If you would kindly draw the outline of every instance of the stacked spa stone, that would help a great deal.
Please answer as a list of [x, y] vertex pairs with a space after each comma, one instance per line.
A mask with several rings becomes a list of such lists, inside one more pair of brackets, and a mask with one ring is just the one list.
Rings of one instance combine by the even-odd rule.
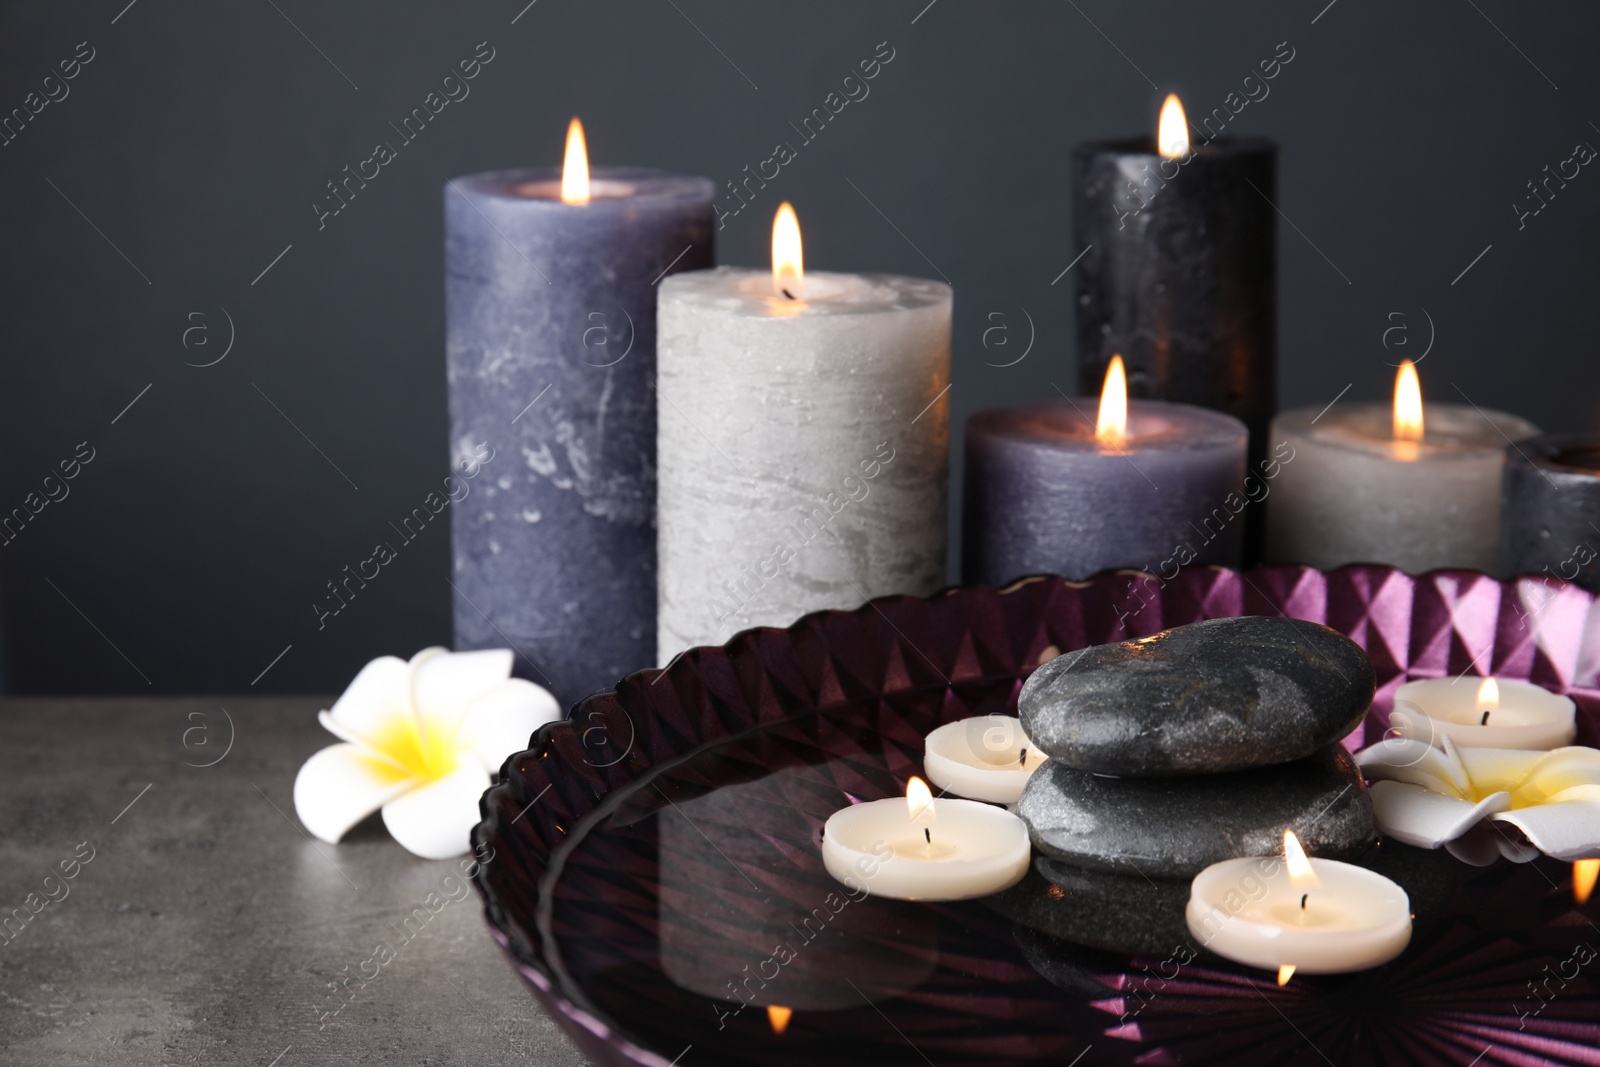
[[1170, 946], [1184, 938], [1183, 907], [1192, 877], [1208, 865], [1236, 857], [1282, 855], [1284, 830], [1293, 830], [1310, 855], [1354, 861], [1370, 851], [1378, 836], [1363, 778], [1339, 741], [1362, 722], [1375, 690], [1374, 672], [1362, 648], [1329, 627], [1275, 616], [1202, 621], [1140, 639], [1075, 651], [1042, 665], [1025, 684], [1018, 699], [1022, 724], [1031, 741], [1052, 760], [1030, 779], [1017, 810], [1028, 825], [1046, 891], [1032, 895], [1026, 922], [1060, 936], [1108, 947]]

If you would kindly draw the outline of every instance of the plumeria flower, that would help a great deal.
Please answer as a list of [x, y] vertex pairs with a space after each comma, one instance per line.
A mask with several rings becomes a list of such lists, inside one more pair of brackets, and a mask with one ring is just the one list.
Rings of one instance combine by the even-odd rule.
[[548, 691], [528, 681], [510, 677], [514, 657], [509, 649], [454, 653], [437, 646], [419, 651], [409, 662], [386, 656], [367, 663], [331, 709], [319, 712], [319, 722], [342, 741], [315, 754], [302, 766], [293, 789], [296, 812], [307, 829], [321, 840], [336, 844], [350, 829], [380, 808], [388, 831], [404, 848], [427, 859], [445, 859], [468, 851], [470, 830], [479, 820], [479, 799], [504, 759], [528, 746], [531, 735], [543, 724], [561, 718], [560, 706]]
[[[1372, 783], [1371, 796], [1377, 823], [1382, 832], [1404, 843], [1430, 849], [1444, 847], [1464, 862], [1484, 867], [1501, 856], [1524, 863], [1542, 854], [1564, 861], [1600, 857], [1600, 750], [1568, 746], [1549, 751], [1460, 748], [1446, 735], [1440, 749], [1414, 738], [1389, 738], [1358, 753], [1355, 761]], [[1496, 822], [1516, 829], [1527, 843], [1504, 831]]]

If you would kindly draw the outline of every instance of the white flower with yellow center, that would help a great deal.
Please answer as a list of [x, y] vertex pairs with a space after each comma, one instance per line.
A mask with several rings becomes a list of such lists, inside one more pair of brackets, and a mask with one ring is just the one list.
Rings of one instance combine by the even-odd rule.
[[524, 749], [539, 726], [562, 717], [559, 704], [548, 691], [528, 681], [509, 677], [514, 659], [509, 649], [454, 653], [436, 646], [417, 653], [409, 662], [386, 656], [367, 663], [332, 708], [319, 713], [319, 722], [342, 741], [315, 754], [301, 768], [294, 786], [295, 809], [304, 826], [319, 839], [336, 844], [350, 829], [380, 808], [390, 834], [409, 851], [428, 859], [445, 859], [468, 851], [470, 830], [479, 820], [479, 799], [505, 758]]
[[[1376, 821], [1382, 832], [1406, 844], [1427, 848], [1444, 847], [1459, 859], [1478, 866], [1488, 865], [1501, 856], [1524, 863], [1542, 854], [1564, 861], [1600, 857], [1600, 750], [1569, 746], [1548, 751], [1460, 748], [1444, 736], [1442, 750], [1415, 738], [1390, 738], [1356, 754], [1356, 763], [1373, 783], [1371, 794]], [[1521, 835], [1504, 832], [1509, 826]]]

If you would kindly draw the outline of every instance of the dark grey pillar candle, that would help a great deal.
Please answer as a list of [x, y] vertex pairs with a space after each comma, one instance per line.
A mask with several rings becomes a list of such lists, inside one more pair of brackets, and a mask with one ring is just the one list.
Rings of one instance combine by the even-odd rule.
[[1592, 591], [1600, 591], [1600, 440], [1544, 436], [1508, 448], [1502, 486], [1500, 561], [1502, 577], [1529, 575], [1566, 579]]
[[1076, 250], [1085, 250], [1075, 270], [1080, 393], [1097, 395], [1112, 356], [1121, 353], [1126, 365], [1130, 396], [1181, 402], [1223, 411], [1243, 421], [1251, 433], [1251, 468], [1266, 458], [1268, 425], [1276, 411], [1276, 144], [1262, 137], [1218, 137], [1177, 160], [1160, 157], [1151, 138], [1078, 145], [1072, 156]]
[[554, 170], [497, 172], [456, 179], [445, 186], [447, 343], [452, 460], [470, 460], [480, 444], [494, 451], [452, 510], [455, 647], [513, 647], [521, 673], [548, 686], [565, 705], [614, 684], [625, 672], [656, 665], [655, 284], [668, 272], [706, 268], [712, 264], [712, 181], [636, 169], [596, 169], [588, 204], [570, 205], [559, 200], [560, 174]]
[[1106, 568], [1139, 568], [1169, 579], [1179, 566], [1197, 562], [1239, 566], [1244, 509], [1249, 497], [1245, 466], [1246, 429], [1237, 419], [1205, 409], [1153, 401], [1129, 401], [1127, 438], [1119, 449], [1103, 446], [1095, 439], [1095, 398], [1075, 402], [986, 410], [971, 417], [966, 425], [963, 580], [999, 586], [1026, 575], [1057, 574], [1080, 580]]

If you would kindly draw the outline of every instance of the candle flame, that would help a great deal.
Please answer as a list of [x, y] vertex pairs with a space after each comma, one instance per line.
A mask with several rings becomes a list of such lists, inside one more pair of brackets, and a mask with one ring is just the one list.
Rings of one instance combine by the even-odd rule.
[[567, 137], [561, 185], [560, 199], [568, 205], [584, 205], [590, 202], [590, 181], [585, 138], [582, 126], [578, 118], [574, 117], [570, 122]]
[[1393, 420], [1393, 436], [1397, 441], [1418, 442], [1424, 438], [1424, 418], [1419, 378], [1412, 362], [1407, 360], [1402, 362], [1397, 374], [1394, 395]]
[[914, 821], [925, 815], [931, 821], [935, 816], [933, 795], [928, 784], [919, 777], [912, 776], [907, 785], [906, 794], [909, 816]]
[[1497, 682], [1493, 677], [1487, 677], [1480, 685], [1477, 696], [1477, 706], [1480, 711], [1494, 711], [1500, 708], [1500, 694]]
[[1179, 159], [1189, 154], [1190, 146], [1186, 116], [1177, 94], [1168, 94], [1162, 106], [1159, 117], [1157, 142], [1159, 154], [1166, 159]]
[[1313, 888], [1319, 885], [1319, 880], [1296, 835], [1290, 829], [1284, 832], [1284, 844], [1286, 863], [1291, 882], [1296, 888]]
[[1283, 965], [1278, 969], [1277, 984], [1281, 986], [1285, 985], [1296, 971], [1295, 965]]
[[1573, 863], [1573, 894], [1577, 903], [1581, 905], [1587, 902], [1600, 876], [1600, 859], [1582, 859]]
[[792, 1008], [776, 1005], [771, 1005], [766, 1008], [768, 1018], [772, 1031], [776, 1034], [781, 1034], [786, 1030], [793, 1013]]
[[790, 203], [786, 201], [779, 206], [774, 219], [771, 244], [773, 283], [774, 289], [779, 295], [794, 299], [800, 299], [804, 293], [803, 251], [800, 230], [796, 214]]
[[1119, 446], [1125, 441], [1127, 421], [1127, 387], [1124, 363], [1120, 355], [1114, 355], [1108, 368], [1101, 397], [1096, 428], [1096, 438], [1103, 444], [1110, 446]]

